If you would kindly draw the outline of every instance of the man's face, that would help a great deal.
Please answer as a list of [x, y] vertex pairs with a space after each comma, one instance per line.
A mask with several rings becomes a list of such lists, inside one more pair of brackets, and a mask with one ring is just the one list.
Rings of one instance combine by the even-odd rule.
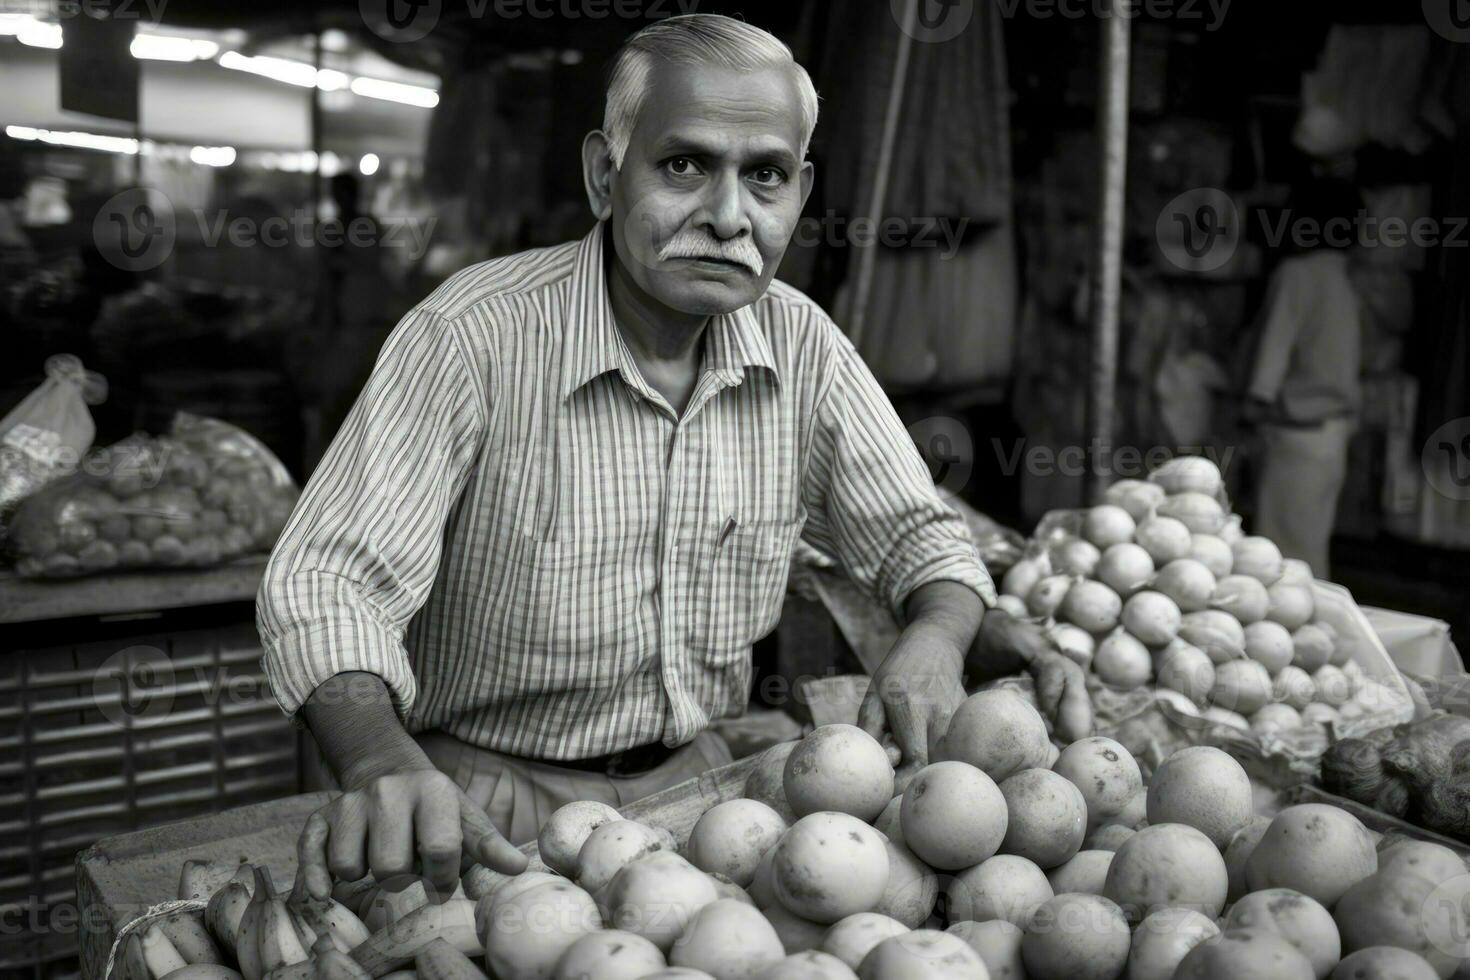
[[732, 312], [755, 301], [765, 292], [790, 240], [811, 183], [811, 167], [800, 160], [802, 127], [797, 84], [792, 72], [777, 67], [747, 72], [715, 67], [657, 64], [621, 167], [611, 178], [612, 224], [616, 258], [636, 284], [653, 299], [678, 312], [702, 316]]

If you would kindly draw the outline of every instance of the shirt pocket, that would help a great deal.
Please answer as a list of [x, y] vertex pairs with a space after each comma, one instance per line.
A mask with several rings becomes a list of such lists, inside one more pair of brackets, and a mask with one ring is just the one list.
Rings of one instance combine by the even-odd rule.
[[710, 669], [725, 669], [737, 663], [756, 640], [770, 632], [779, 620], [793, 547], [804, 523], [802, 519], [744, 522], [730, 518], [707, 530], [697, 566], [690, 643]]

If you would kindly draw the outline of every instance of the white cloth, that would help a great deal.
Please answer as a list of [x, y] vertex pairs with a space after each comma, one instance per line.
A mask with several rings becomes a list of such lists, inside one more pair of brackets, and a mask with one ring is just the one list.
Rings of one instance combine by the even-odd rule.
[[1348, 447], [1356, 423], [1341, 418], [1306, 427], [1263, 426], [1264, 455], [1255, 520], [1255, 532], [1274, 540], [1285, 556], [1307, 561], [1317, 578], [1330, 579], [1328, 550], [1338, 499], [1345, 478]]

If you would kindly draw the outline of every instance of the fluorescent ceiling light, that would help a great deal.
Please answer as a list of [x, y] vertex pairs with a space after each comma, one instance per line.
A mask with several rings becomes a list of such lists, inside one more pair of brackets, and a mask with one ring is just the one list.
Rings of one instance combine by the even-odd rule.
[[231, 146], [193, 146], [189, 153], [189, 159], [196, 164], [214, 167], [224, 167], [233, 164], [236, 158], [236, 149]]
[[317, 82], [317, 72], [311, 65], [288, 59], [265, 56], [247, 56], [235, 51], [226, 51], [218, 58], [218, 64], [228, 69], [251, 73], [289, 84], [305, 87], [314, 87]]
[[438, 103], [438, 92], [426, 87], [358, 76], [351, 81], [351, 91], [360, 96], [425, 108], [434, 108]]
[[20, 23], [15, 34], [16, 38], [23, 44], [34, 47], [49, 49], [60, 49], [63, 43], [62, 30], [59, 24], [50, 24], [29, 17], [29, 23]]
[[219, 44], [209, 40], [167, 35], [140, 33], [133, 38], [130, 49], [133, 57], [143, 60], [152, 60], [178, 62], [187, 62], [213, 59], [218, 52]]
[[6, 126], [5, 131], [7, 136], [18, 139], [39, 141], [49, 144], [133, 155], [139, 153], [140, 145], [138, 139], [72, 131], [55, 132], [47, 130], [21, 126]]

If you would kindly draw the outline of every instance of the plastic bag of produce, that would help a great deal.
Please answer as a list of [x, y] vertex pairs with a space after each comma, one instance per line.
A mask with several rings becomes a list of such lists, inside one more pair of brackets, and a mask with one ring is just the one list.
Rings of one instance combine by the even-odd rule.
[[10, 546], [19, 574], [32, 577], [60, 577], [113, 570], [158, 567], [207, 567], [251, 553], [268, 551], [285, 524], [299, 492], [283, 465], [264, 445], [244, 431], [223, 421], [178, 413], [167, 436], [136, 435], [87, 455], [78, 472], [49, 486], [25, 500], [16, 512]]
[[94, 439], [95, 427], [87, 406], [98, 404], [106, 398], [107, 384], [100, 375], [86, 371], [79, 359], [69, 353], [50, 356], [45, 363], [46, 380], [0, 420], [0, 541], [4, 540], [9, 524], [6, 517], [20, 501], [49, 483], [74, 471]]

